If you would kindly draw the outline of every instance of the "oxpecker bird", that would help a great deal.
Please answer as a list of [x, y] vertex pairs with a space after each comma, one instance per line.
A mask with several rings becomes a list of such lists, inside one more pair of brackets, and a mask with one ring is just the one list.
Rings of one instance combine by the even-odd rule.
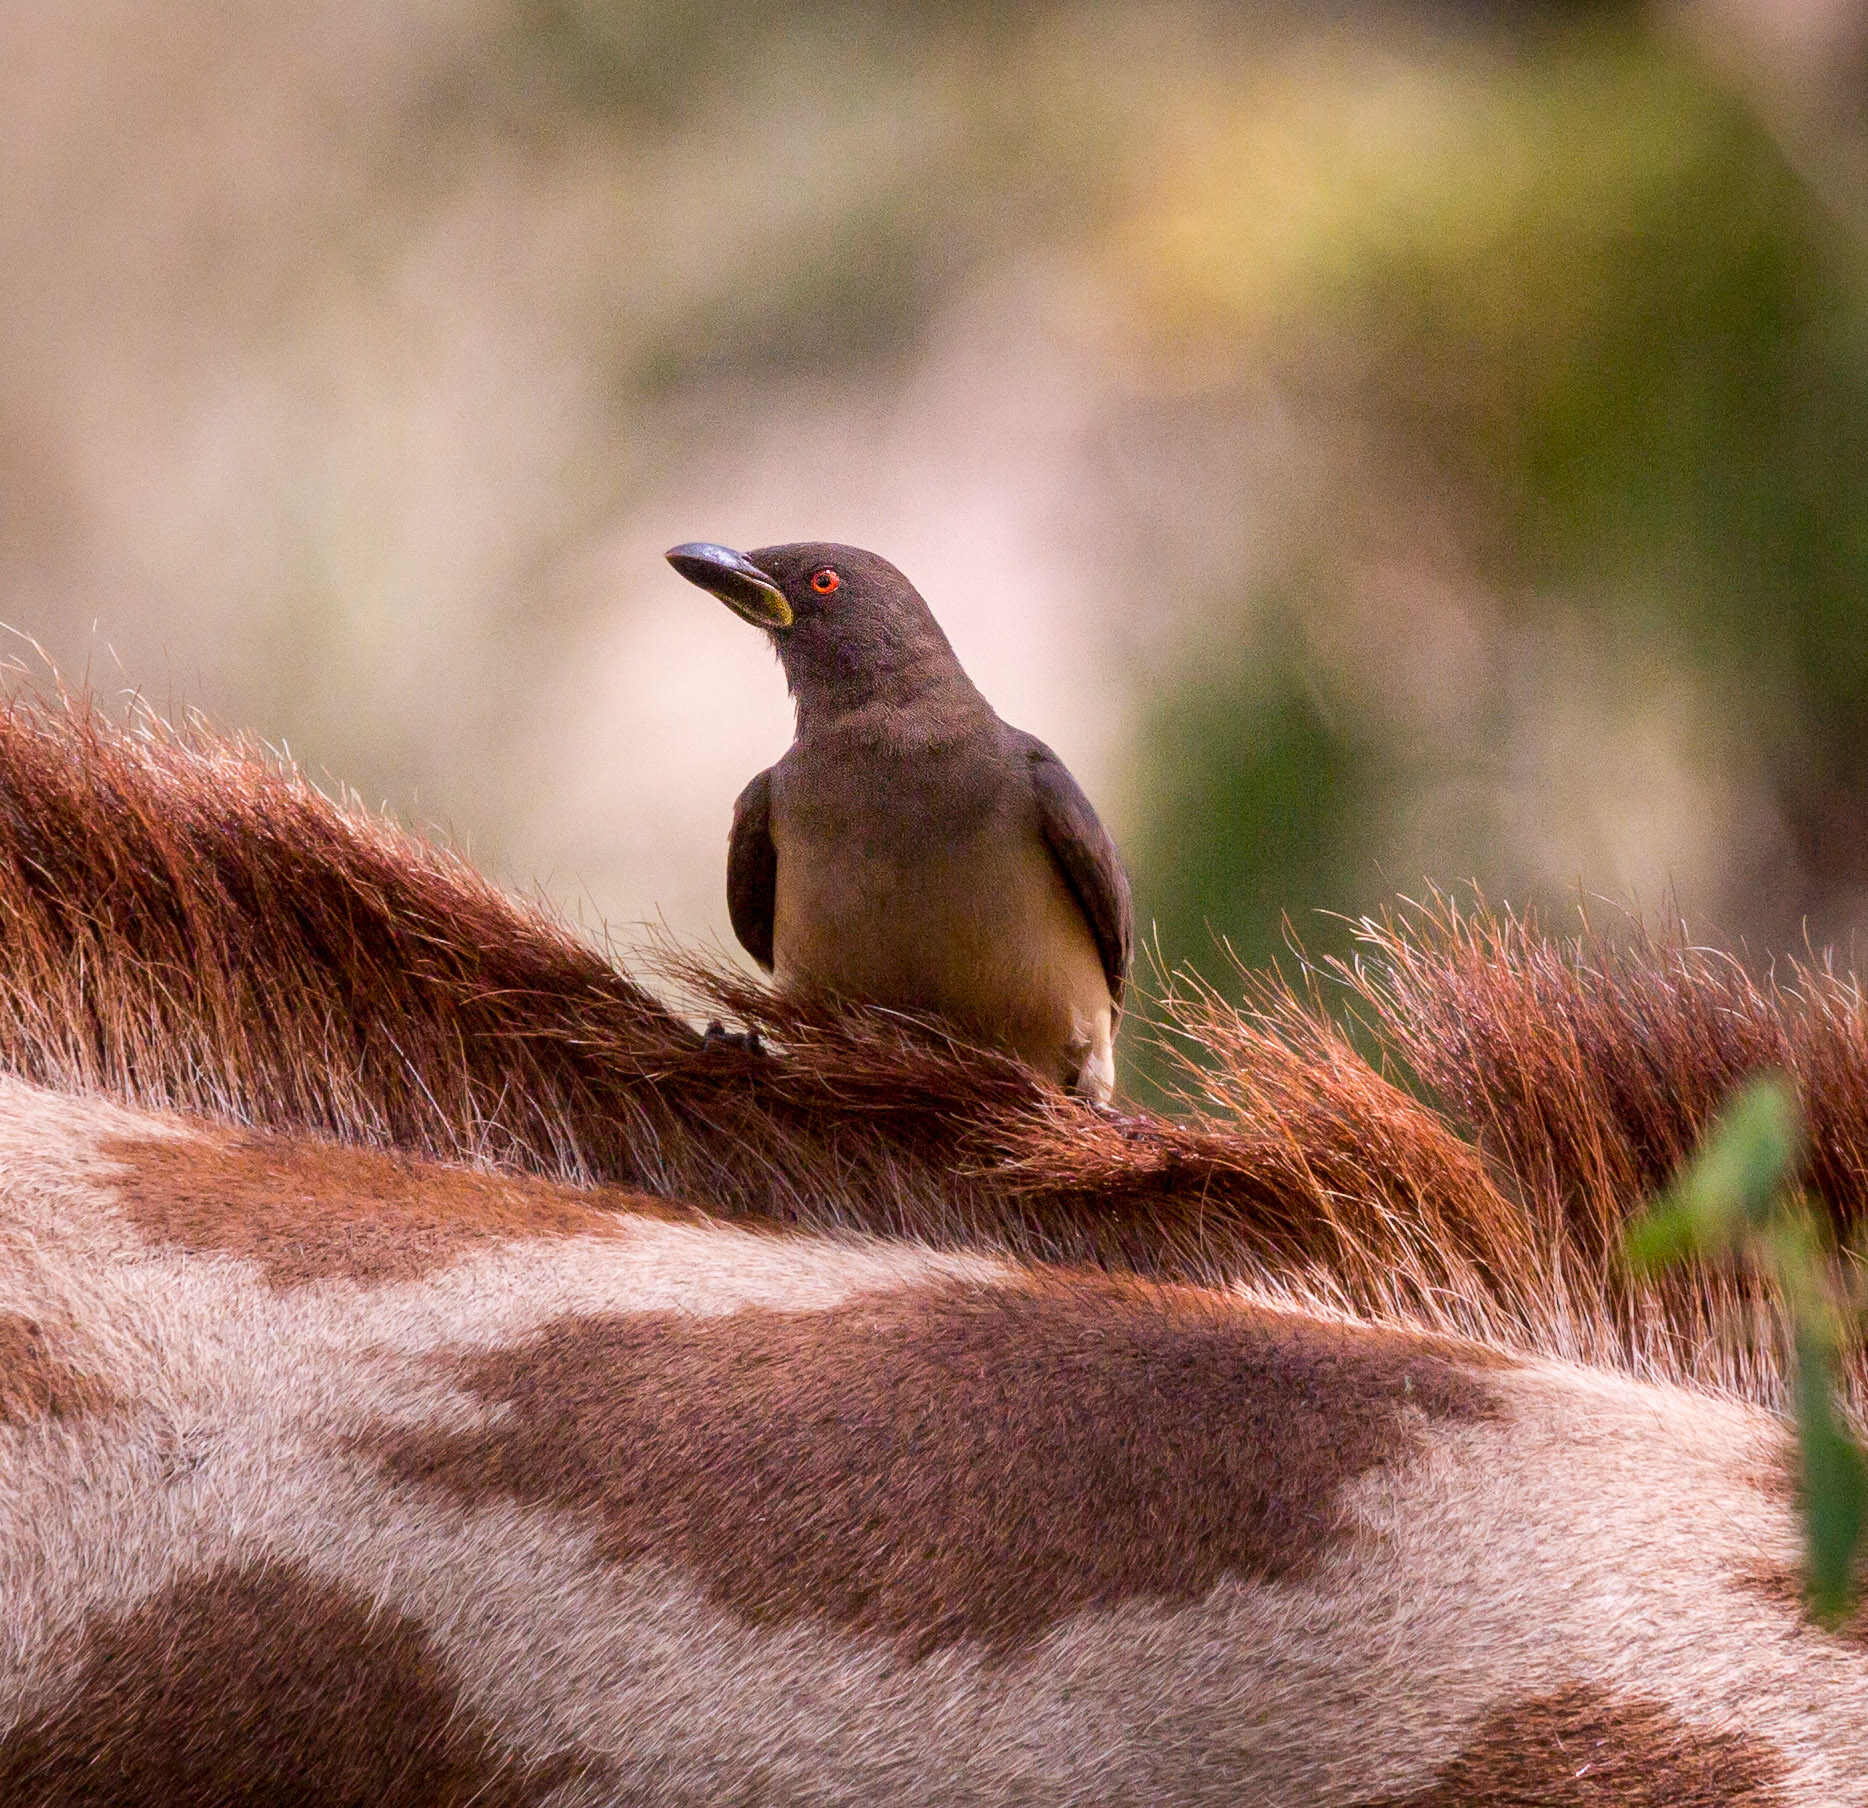
[[728, 852], [728, 913], [740, 943], [790, 993], [819, 993], [943, 1018], [967, 1037], [1004, 1048], [1088, 1099], [1106, 1103], [1114, 1083], [1112, 1042], [1131, 956], [1133, 905], [1115, 846], [1071, 774], [1046, 744], [1002, 721], [969, 679], [924, 600], [901, 572], [877, 554], [829, 542], [773, 546], [746, 553], [698, 542], [669, 551], [671, 566], [770, 635], [796, 706], [796, 736], [782, 759], [749, 782], [735, 805]]

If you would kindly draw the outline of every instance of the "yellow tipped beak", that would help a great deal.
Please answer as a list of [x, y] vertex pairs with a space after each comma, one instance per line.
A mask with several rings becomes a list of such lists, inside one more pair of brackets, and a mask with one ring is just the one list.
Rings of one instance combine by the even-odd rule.
[[688, 543], [672, 548], [665, 556], [672, 567], [683, 577], [717, 597], [747, 621], [761, 627], [779, 629], [791, 627], [794, 617], [790, 604], [772, 579], [737, 551], [711, 543]]

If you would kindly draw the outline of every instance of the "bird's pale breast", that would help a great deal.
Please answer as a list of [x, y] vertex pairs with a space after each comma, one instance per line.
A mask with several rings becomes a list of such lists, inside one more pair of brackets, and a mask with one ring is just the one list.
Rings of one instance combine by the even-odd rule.
[[774, 838], [778, 853], [773, 947], [777, 977], [784, 986], [819, 988], [901, 1010], [935, 1013], [1068, 1082], [1089, 1061], [1108, 1069], [1112, 1010], [1098, 950], [1079, 906], [1043, 842], [1033, 811], [1016, 797], [1003, 797], [961, 822], [907, 818], [914, 832], [901, 834], [902, 814], [891, 814], [889, 831], [877, 834], [859, 811], [775, 813]]

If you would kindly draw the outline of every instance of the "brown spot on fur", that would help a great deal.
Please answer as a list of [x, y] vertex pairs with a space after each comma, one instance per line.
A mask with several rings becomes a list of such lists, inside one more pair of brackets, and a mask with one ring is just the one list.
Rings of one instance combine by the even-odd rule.
[[533, 1808], [581, 1768], [568, 1754], [543, 1763], [521, 1760], [463, 1698], [447, 1668], [417, 1622], [288, 1565], [262, 1564], [194, 1575], [90, 1632], [83, 1643], [74, 1684], [57, 1706], [17, 1724], [0, 1739], [0, 1801], [52, 1808], [466, 1808]]
[[335, 1278], [384, 1283], [417, 1279], [482, 1246], [505, 1240], [615, 1233], [617, 1212], [675, 1215], [665, 1203], [618, 1191], [587, 1194], [527, 1176], [488, 1173], [409, 1159], [401, 1155], [308, 1140], [246, 1135], [202, 1135], [179, 1139], [119, 1139], [104, 1152], [123, 1168], [117, 1183], [121, 1208], [146, 1238], [197, 1252], [227, 1254], [258, 1262], [275, 1289]]
[[1321, 1324], [1191, 1291], [1105, 1277], [1056, 1275], [1015, 1283], [867, 1295], [825, 1312], [748, 1309], [717, 1318], [661, 1313], [562, 1319], [519, 1348], [457, 1359], [454, 1370], [473, 1392], [514, 1409], [477, 1433], [385, 1433], [391, 1472], [477, 1498], [500, 1492], [591, 1513], [608, 1560], [672, 1560], [695, 1574], [714, 1598], [757, 1623], [817, 1615], [926, 1650], [968, 1637], [1002, 1649], [1026, 1645], [1058, 1618], [1133, 1597], [1198, 1600], [1227, 1574], [1270, 1579], [1300, 1573], [1340, 1534], [1343, 1484], [1413, 1452], [1421, 1419], [1473, 1420], [1494, 1410], [1476, 1369], [1498, 1359], [1426, 1338]]
[[72, 1366], [51, 1347], [46, 1329], [40, 1321], [17, 1313], [0, 1312], [0, 1425], [19, 1424], [41, 1418], [71, 1418], [106, 1411], [118, 1404], [118, 1397], [107, 1383]]
[[1801, 1574], [1785, 1565], [1761, 1563], [1746, 1570], [1738, 1579], [1748, 1591], [1796, 1614], [1812, 1634], [1837, 1638], [1868, 1651], [1868, 1599], [1860, 1599], [1837, 1627], [1826, 1627], [1809, 1615]]
[[1664, 1704], [1641, 1697], [1618, 1697], [1593, 1687], [1575, 1686], [1554, 1694], [1529, 1699], [1491, 1715], [1431, 1784], [1411, 1794], [1368, 1801], [1361, 1808], [1781, 1808], [1786, 1767], [1776, 1748], [1748, 1734], [1694, 1729]]
[[1734, 1480], [1749, 1486], [1769, 1500], [1784, 1507], [1797, 1508], [1801, 1499], [1801, 1486], [1798, 1476], [1799, 1461], [1794, 1438], [1787, 1432], [1780, 1432], [1767, 1453], [1734, 1469]]

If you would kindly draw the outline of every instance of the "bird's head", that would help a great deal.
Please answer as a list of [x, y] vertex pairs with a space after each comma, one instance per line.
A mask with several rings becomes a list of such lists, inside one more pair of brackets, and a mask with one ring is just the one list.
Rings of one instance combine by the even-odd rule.
[[905, 702], [933, 687], [971, 690], [945, 636], [916, 589], [896, 567], [872, 552], [835, 543], [808, 542], [764, 547], [745, 554], [711, 543], [688, 543], [669, 550], [667, 560], [683, 577], [719, 598], [743, 618], [768, 631], [800, 710], [848, 710], [876, 701]]

